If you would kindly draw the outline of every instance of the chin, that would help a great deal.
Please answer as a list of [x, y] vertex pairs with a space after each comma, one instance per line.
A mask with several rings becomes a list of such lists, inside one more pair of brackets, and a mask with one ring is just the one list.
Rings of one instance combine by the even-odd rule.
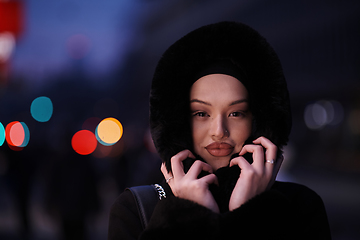
[[225, 167], [229, 165], [231, 156], [219, 157], [210, 156], [212, 157], [207, 159], [205, 158], [204, 158], [207, 163], [212, 166], [213, 170], [216, 170], [220, 168]]

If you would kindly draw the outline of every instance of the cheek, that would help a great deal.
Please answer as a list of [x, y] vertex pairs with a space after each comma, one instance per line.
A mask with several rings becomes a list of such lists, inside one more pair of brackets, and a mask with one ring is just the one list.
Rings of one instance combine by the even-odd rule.
[[246, 130], [245, 136], [246, 134], [246, 138], [247, 140], [250, 136], [252, 132], [252, 120], [249, 120], [247, 123], [246, 129], [245, 132]]
[[202, 143], [205, 139], [207, 130], [206, 129], [205, 124], [199, 124], [193, 123], [192, 126], [192, 134], [193, 144], [194, 150], [198, 149], [201, 147]]
[[246, 140], [250, 137], [251, 133], [252, 126], [251, 122], [247, 122], [239, 126], [235, 127], [234, 130], [235, 130], [234, 133], [233, 138], [236, 142], [237, 145], [241, 145], [242, 148], [242, 146]]
[[199, 125], [195, 123], [195, 124], [192, 125], [192, 136], [194, 143], [199, 141], [200, 138], [201, 140], [203, 133], [201, 132], [203, 132], [200, 126], [201, 125]]

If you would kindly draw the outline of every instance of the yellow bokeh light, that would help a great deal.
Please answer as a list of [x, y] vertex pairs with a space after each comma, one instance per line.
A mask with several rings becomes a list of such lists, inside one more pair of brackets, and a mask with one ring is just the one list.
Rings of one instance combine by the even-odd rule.
[[117, 119], [113, 118], [107, 118], [103, 120], [102, 120], [97, 127], [96, 132], [96, 136], [100, 143], [107, 146], [112, 145], [119, 141], [122, 136], [123, 132], [123, 128], [122, 125]]

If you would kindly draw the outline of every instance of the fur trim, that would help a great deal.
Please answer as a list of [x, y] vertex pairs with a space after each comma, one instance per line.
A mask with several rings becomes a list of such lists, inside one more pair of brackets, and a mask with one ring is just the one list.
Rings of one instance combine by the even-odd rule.
[[195, 76], [198, 71], [219, 60], [231, 61], [234, 65], [239, 67], [240, 71], [245, 73], [246, 79], [246, 86], [250, 96], [250, 107], [254, 117], [253, 132], [250, 140], [263, 136], [268, 138], [281, 149], [287, 142], [291, 127], [291, 118], [289, 98], [287, 87], [280, 62], [275, 52], [263, 37], [250, 27], [240, 23], [230, 22], [222, 22], [202, 27], [191, 32], [176, 42], [164, 53], [157, 66], [153, 78], [150, 96], [150, 126], [154, 142], [160, 156], [166, 164], [168, 170], [171, 171], [170, 158], [182, 150], [186, 149], [193, 150], [189, 117], [190, 113], [188, 100], [191, 86], [197, 80]]

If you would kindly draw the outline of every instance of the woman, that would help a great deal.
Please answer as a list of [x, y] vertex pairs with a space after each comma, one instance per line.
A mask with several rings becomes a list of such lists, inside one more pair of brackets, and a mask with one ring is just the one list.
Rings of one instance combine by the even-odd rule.
[[282, 161], [282, 147], [287, 143], [291, 125], [291, 117], [288, 92], [280, 62], [271, 46], [254, 30], [243, 24], [231, 22], [222, 22], [202, 27], [186, 35], [171, 46], [160, 59], [153, 78], [150, 99], [150, 124], [155, 145], [163, 163], [161, 170], [166, 180], [160, 186], [166, 196], [157, 203], [147, 227], [143, 230], [134, 198], [129, 191], [125, 191], [114, 204], [110, 214], [109, 239], [267, 239], [331, 239], [326, 213], [321, 199], [316, 193], [304, 186], [292, 183], [274, 182]]

